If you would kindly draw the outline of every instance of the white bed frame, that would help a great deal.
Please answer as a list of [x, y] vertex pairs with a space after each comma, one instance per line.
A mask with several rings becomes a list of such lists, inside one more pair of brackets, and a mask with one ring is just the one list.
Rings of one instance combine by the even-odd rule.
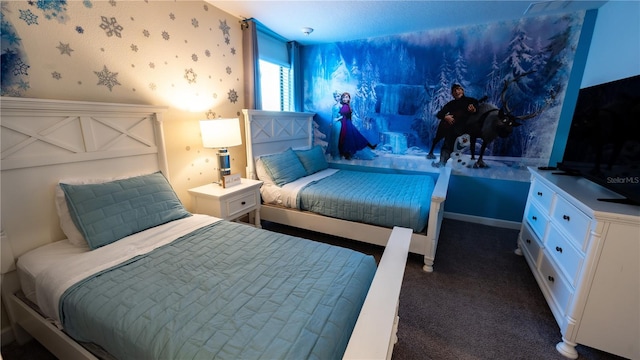
[[[244, 109], [243, 113], [245, 121], [247, 164], [247, 176], [256, 179], [255, 160], [261, 155], [284, 151], [290, 147], [295, 148], [309, 147], [313, 145], [314, 132], [313, 121], [314, 113], [304, 112], [281, 112]], [[260, 212], [262, 219], [278, 223], [378, 245], [385, 246], [392, 229], [357, 222], [353, 222], [324, 216], [305, 211], [267, 204], [262, 204]], [[436, 182], [431, 201], [426, 233], [413, 233], [411, 238], [410, 251], [424, 256], [424, 271], [432, 273], [444, 210], [444, 206], [450, 177], [451, 169], [447, 167], [438, 169]]]
[[[94, 355], [49, 322], [16, 295], [21, 290], [14, 264], [19, 256], [36, 247], [64, 239], [54, 206], [55, 185], [62, 178], [106, 178], [140, 174], [160, 170], [169, 178], [162, 126], [162, 115], [168, 108], [153, 106], [1, 97], [1, 147], [2, 234], [1, 238], [2, 302], [9, 317], [13, 338], [22, 345], [33, 337], [60, 359], [97, 359]], [[388, 243], [350, 340], [345, 357], [349, 359], [389, 359], [396, 340], [399, 297], [409, 247], [411, 229], [395, 228], [388, 238]]]

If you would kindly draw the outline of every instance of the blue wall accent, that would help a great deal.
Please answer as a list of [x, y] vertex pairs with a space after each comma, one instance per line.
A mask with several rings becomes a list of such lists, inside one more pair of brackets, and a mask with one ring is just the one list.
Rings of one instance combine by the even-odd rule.
[[517, 222], [522, 221], [522, 218], [530, 183], [517, 181], [501, 180], [476, 177], [452, 175], [450, 181], [449, 189], [445, 206], [445, 212], [460, 214]]
[[597, 10], [589, 10], [585, 15], [583, 26], [580, 38], [573, 63], [573, 68], [569, 80], [562, 109], [559, 120], [554, 143], [549, 161], [549, 166], [554, 166], [561, 161], [564, 153], [574, 111], [583, 77], [596, 20], [597, 14]]

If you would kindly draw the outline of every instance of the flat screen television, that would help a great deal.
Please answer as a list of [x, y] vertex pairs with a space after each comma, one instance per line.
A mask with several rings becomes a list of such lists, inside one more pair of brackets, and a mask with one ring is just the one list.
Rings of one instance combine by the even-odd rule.
[[605, 187], [620, 195], [620, 198], [602, 199], [598, 200], [626, 203], [640, 206], [640, 74], [631, 77], [580, 89], [562, 161], [557, 167], [568, 175], [581, 176]]

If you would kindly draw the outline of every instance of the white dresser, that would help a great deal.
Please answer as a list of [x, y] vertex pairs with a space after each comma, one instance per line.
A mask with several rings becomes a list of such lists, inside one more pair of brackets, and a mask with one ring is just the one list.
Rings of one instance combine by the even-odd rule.
[[579, 356], [574, 346], [581, 344], [632, 359], [640, 359], [640, 207], [599, 201], [599, 198], [617, 198], [621, 197], [599, 185], [580, 177], [560, 175], [552, 171], [544, 171], [528, 168], [532, 175], [532, 180], [518, 242], [518, 253], [524, 255], [560, 328], [563, 340], [556, 345], [557, 350], [566, 357], [575, 359]]

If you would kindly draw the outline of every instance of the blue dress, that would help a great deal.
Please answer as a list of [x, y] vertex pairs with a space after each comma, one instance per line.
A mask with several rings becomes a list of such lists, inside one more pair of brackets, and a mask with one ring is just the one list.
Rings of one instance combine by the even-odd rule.
[[343, 104], [340, 110], [340, 114], [342, 115], [341, 123], [341, 127], [339, 139], [339, 150], [341, 155], [348, 159], [352, 157], [356, 152], [368, 146], [369, 142], [358, 130], [353, 124], [351, 119], [352, 113], [349, 104]]

